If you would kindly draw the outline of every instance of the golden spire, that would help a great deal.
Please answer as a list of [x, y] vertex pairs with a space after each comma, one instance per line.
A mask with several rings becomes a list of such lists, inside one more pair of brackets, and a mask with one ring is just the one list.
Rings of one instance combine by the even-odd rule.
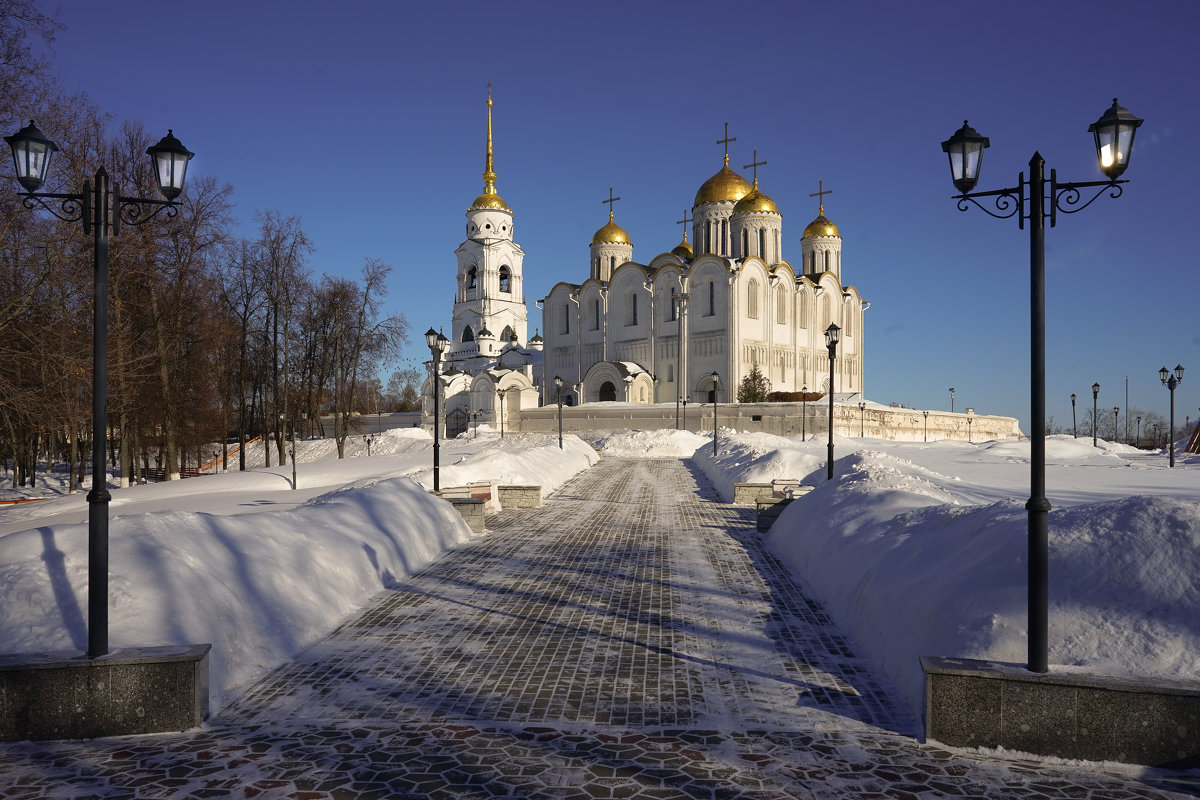
[[493, 103], [491, 95], [491, 82], [489, 82], [487, 104], [488, 112], [487, 135], [485, 165], [485, 170], [482, 175], [485, 185], [484, 194], [495, 194], [495, 183], [497, 176], [493, 168], [492, 116], [491, 111]]

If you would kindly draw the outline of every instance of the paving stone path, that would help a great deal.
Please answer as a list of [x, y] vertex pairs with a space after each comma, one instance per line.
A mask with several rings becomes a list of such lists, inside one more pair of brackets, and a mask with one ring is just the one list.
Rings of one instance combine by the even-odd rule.
[[761, 546], [751, 511], [718, 503], [705, 479], [678, 459], [611, 459], [577, 476], [541, 509], [504, 512], [488, 519], [489, 532], [383, 593], [368, 608], [290, 663], [274, 670], [200, 732], [79, 742], [0, 745], [0, 797], [506, 798], [1025, 798], [1174, 798], [1200, 794], [1200, 775], [1001, 758], [919, 743], [917, 722], [888, 698], [888, 689], [800, 584]]

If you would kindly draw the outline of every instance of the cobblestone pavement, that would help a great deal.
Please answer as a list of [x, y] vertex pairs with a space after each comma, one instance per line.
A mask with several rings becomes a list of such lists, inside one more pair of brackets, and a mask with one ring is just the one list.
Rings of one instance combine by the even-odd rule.
[[200, 731], [169, 735], [0, 746], [0, 797], [505, 798], [937, 798], [1172, 798], [1200, 794], [1200, 774], [1012, 759], [922, 744], [913, 738], [918, 724], [888, 699], [888, 690], [810, 597], [760, 544], [750, 511], [717, 503], [704, 478], [677, 459], [609, 459], [574, 479], [542, 509], [504, 512], [489, 519], [489, 532], [378, 596], [374, 603], [294, 661], [275, 670]]

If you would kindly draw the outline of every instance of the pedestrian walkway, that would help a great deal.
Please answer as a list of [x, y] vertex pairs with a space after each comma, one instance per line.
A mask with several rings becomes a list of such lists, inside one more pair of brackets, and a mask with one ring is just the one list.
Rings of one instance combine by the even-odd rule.
[[751, 511], [718, 503], [703, 476], [678, 459], [607, 459], [567, 485], [541, 509], [507, 511], [489, 519], [488, 532], [378, 596], [368, 608], [290, 663], [274, 670], [200, 732], [65, 743], [0, 745], [0, 798], [9, 797], [576, 798], [1125, 798], [1182, 798], [1200, 789], [1196, 776], [1113, 766], [1055, 764], [952, 751], [916, 741], [917, 722], [889, 699], [888, 688], [796, 580], [761, 545]]

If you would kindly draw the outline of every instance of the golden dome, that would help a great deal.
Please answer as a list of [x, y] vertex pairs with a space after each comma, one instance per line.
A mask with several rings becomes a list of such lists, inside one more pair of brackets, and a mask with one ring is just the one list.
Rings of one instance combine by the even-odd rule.
[[467, 210], [470, 211], [484, 209], [496, 209], [512, 213], [512, 211], [501, 197], [491, 192], [486, 192], [476, 198]]
[[726, 156], [724, 165], [721, 170], [706, 181], [699, 189], [695, 197], [694, 206], [708, 203], [727, 202], [737, 202], [753, 190], [751, 184], [731, 169], [728, 164], [728, 156]]
[[841, 238], [838, 227], [834, 223], [824, 216], [822, 207], [818, 217], [811, 223], [807, 226], [802, 235], [802, 239], [814, 237], [834, 237]]
[[674, 248], [671, 252], [674, 255], [682, 259], [686, 259], [690, 260], [693, 256], [693, 250], [690, 244], [687, 240], [686, 233], [681, 243]]
[[631, 244], [629, 236], [627, 232], [613, 221], [613, 216], [610, 211], [610, 218], [609, 222], [594, 234], [591, 244], [618, 243]]
[[731, 215], [760, 212], [779, 214], [778, 208], [774, 201], [755, 187], [737, 202]]

